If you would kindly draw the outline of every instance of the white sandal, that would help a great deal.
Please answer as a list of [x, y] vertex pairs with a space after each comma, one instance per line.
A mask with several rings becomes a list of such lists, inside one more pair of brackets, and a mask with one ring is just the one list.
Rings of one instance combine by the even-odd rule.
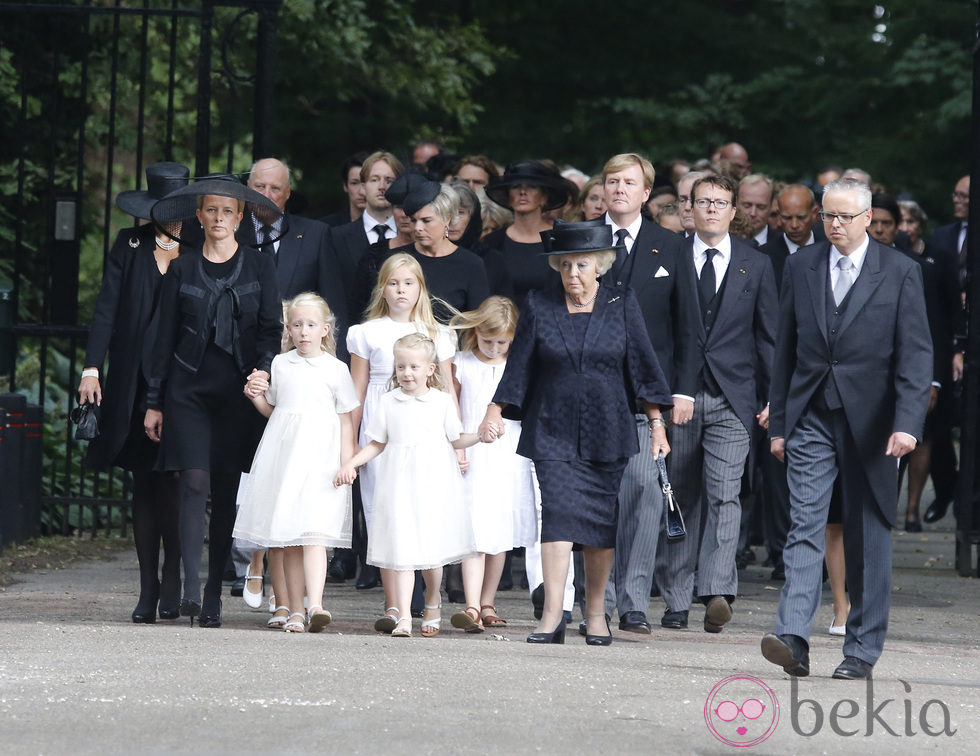
[[311, 606], [308, 615], [309, 619], [308, 628], [308, 632], [313, 633], [320, 633], [332, 620], [332, 615], [320, 605]]
[[[289, 606], [276, 606], [273, 611], [273, 614], [267, 622], [267, 627], [274, 629], [282, 629], [289, 617]], [[285, 615], [280, 615], [279, 612], [285, 612]]]
[[[295, 612], [290, 614], [288, 620], [283, 626], [283, 631], [291, 633], [302, 633], [306, 632], [306, 625], [305, 621], [306, 617], [305, 613], [301, 612]], [[298, 617], [298, 620], [293, 620], [294, 617]]]
[[[390, 632], [391, 637], [411, 637], [412, 624], [412, 620], [411, 616], [400, 618], [397, 622], [395, 628]], [[407, 623], [407, 629], [403, 627], [403, 623]]]
[[426, 638], [431, 638], [438, 634], [441, 628], [441, 610], [442, 606], [441, 603], [437, 605], [425, 605], [424, 608], [428, 610], [440, 610], [440, 616], [436, 618], [426, 620], [424, 619], [421, 624], [421, 635]]

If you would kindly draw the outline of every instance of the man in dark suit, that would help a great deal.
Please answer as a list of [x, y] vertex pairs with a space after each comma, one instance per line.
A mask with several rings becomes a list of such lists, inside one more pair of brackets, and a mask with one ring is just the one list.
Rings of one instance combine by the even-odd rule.
[[773, 184], [770, 178], [762, 174], [750, 174], [745, 176], [739, 182], [737, 192], [737, 204], [747, 216], [751, 224], [751, 232], [757, 247], [766, 244], [771, 237], [775, 236], [777, 232], [770, 232], [768, 221], [773, 202]]
[[[344, 289], [348, 293], [355, 292], [356, 272], [362, 256], [371, 244], [384, 244], [385, 240], [397, 235], [392, 206], [384, 195], [392, 183], [404, 170], [402, 163], [391, 152], [378, 151], [367, 157], [361, 168], [361, 178], [365, 185], [366, 207], [359, 221], [330, 229], [329, 244], [339, 262]], [[360, 322], [361, 312], [350, 312], [352, 323]]]
[[364, 161], [369, 155], [365, 152], [357, 152], [347, 158], [341, 167], [340, 175], [342, 182], [342, 189], [347, 198], [347, 207], [319, 220], [331, 227], [335, 227], [348, 224], [360, 218], [366, 205], [366, 188], [360, 179], [361, 168]]
[[[766, 404], [776, 323], [777, 295], [772, 265], [764, 254], [727, 232], [735, 213], [735, 186], [728, 178], [713, 175], [700, 178], [691, 189], [696, 234], [683, 242], [682, 253], [691, 295], [699, 304], [700, 319], [685, 337], [683, 348], [693, 353], [682, 361], [673, 387], [674, 401], [669, 438], [673, 449], [670, 458], [671, 477], [689, 534], [683, 541], [666, 544], [666, 559], [658, 563], [656, 576], [668, 607], [660, 624], [669, 628], [685, 628], [697, 571], [696, 595], [705, 606], [704, 629], [717, 634], [732, 617], [731, 605], [737, 592], [736, 551], [740, 520], [739, 492], [749, 450], [752, 429]], [[703, 496], [706, 500], [707, 518], [699, 547], [699, 535]]]
[[[616, 263], [604, 278], [619, 286], [630, 286], [637, 295], [650, 339], [669, 385], [673, 385], [675, 366], [680, 357], [685, 333], [695, 325], [697, 316], [692, 287], [685, 277], [686, 268], [680, 264], [680, 238], [641, 216], [641, 210], [650, 195], [655, 175], [652, 164], [637, 153], [614, 155], [604, 166], [602, 176], [607, 213], [604, 220], [611, 227], [618, 251]], [[664, 519], [663, 499], [656, 463], [650, 454], [642, 451], [629, 459], [620, 492], [614, 573], [607, 596], [607, 610], [618, 609], [620, 630], [649, 634], [650, 628], [646, 613], [650, 597], [658, 542]], [[650, 432], [646, 416], [638, 408], [636, 417], [637, 435], [642, 447]]]
[[787, 577], [780, 598], [776, 631], [762, 638], [762, 656], [794, 676], [809, 674], [808, 638], [820, 603], [825, 528], [831, 497], [836, 482], [841, 501], [850, 610], [846, 625], [844, 660], [832, 675], [839, 679], [867, 679], [880, 655], [886, 634], [891, 590], [892, 529], [897, 515], [897, 459], [912, 451], [922, 433], [932, 378], [932, 351], [919, 266], [900, 252], [885, 247], [866, 234], [871, 221], [871, 191], [859, 181], [844, 178], [825, 187], [821, 217], [829, 240], [809, 247], [788, 259], [781, 294], [779, 324], [771, 394], [770, 431], [772, 454], [787, 461], [792, 523], [783, 555]]

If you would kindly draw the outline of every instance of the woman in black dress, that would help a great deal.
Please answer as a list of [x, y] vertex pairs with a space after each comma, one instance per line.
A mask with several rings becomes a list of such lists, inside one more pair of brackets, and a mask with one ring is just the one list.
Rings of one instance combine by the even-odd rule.
[[573, 223], [557, 221], [553, 230], [541, 234], [548, 263], [560, 273], [562, 284], [528, 293], [505, 369], [480, 431], [483, 436], [503, 432], [502, 417], [524, 420], [517, 453], [534, 460], [542, 501], [541, 551], [545, 591], [544, 609], [537, 629], [526, 639], [532, 643], [564, 643], [562, 600], [572, 544], [583, 546], [586, 575], [587, 644], [608, 645], [612, 639], [604, 614], [604, 595], [613, 558], [616, 535], [618, 493], [628, 457], [638, 452], [634, 413], [639, 406], [651, 421], [651, 454], [670, 453], [660, 409], [672, 406], [671, 394], [649, 340], [642, 314], [632, 289], [601, 284], [599, 278], [615, 261], [611, 228], [601, 220]]
[[493, 232], [484, 238], [479, 251], [481, 255], [490, 250], [497, 250], [501, 255], [512, 285], [514, 301], [521, 307], [528, 291], [557, 283], [558, 278], [542, 256], [541, 233], [551, 229], [552, 223], [543, 218], [543, 213], [564, 206], [570, 198], [572, 185], [540, 161], [528, 160], [511, 163], [507, 166], [503, 176], [492, 179], [486, 190], [487, 196], [495, 203], [513, 211], [515, 221], [505, 229]]
[[[268, 223], [281, 213], [275, 205], [234, 179], [209, 178], [175, 192], [154, 206], [153, 219], [181, 217], [194, 205], [204, 236], [201, 254], [185, 254], [170, 266], [161, 294], [159, 331], [153, 357], [144, 425], [150, 440], [162, 441], [160, 470], [180, 472], [180, 511], [184, 592], [180, 613], [191, 618], [199, 614], [201, 627], [221, 626], [221, 590], [224, 567], [231, 548], [239, 474], [249, 467], [255, 441], [248, 424], [252, 407], [242, 392], [246, 379], [254, 370], [268, 374], [281, 340], [281, 305], [273, 259], [254, 248], [239, 247], [235, 237], [247, 198], [253, 212]], [[199, 569], [204, 536], [205, 507], [210, 487], [211, 500], [208, 576], [201, 601]]]
[[[80, 403], [101, 405], [101, 436], [89, 442], [84, 464], [102, 471], [116, 465], [133, 474], [132, 518], [134, 539], [140, 571], [140, 596], [131, 616], [133, 623], [155, 623], [159, 604], [160, 619], [178, 618], [180, 594], [177, 478], [174, 474], [154, 472], [158, 446], [148, 440], [143, 428], [148, 360], [143, 358], [154, 340], [151, 328], [164, 275], [181, 250], [180, 244], [151, 223], [120, 231], [107, 260], [93, 316], [79, 391]], [[187, 184], [190, 171], [186, 166], [165, 161], [146, 168], [147, 190], [121, 192], [116, 198], [117, 207], [135, 218], [149, 219], [152, 206], [166, 194]], [[103, 393], [99, 375], [108, 353], [110, 364]], [[161, 539], [165, 553], [161, 580], [159, 558]]]

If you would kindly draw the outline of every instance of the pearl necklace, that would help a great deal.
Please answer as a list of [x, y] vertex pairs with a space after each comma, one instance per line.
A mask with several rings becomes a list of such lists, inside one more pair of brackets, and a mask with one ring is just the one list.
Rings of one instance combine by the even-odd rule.
[[591, 298], [586, 302], [580, 304], [574, 301], [570, 295], [566, 293], [566, 297], [573, 307], [580, 309], [584, 309], [590, 305], [596, 300], [598, 293], [598, 288]]
[[179, 240], [175, 239], [168, 241], [162, 241], [160, 237], [156, 235], [155, 240], [157, 246], [166, 251], [171, 251], [176, 248], [180, 244]]

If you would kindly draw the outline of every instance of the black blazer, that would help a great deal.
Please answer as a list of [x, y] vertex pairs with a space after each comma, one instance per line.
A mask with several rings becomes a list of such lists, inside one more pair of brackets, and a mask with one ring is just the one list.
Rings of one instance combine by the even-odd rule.
[[900, 250], [921, 266], [926, 309], [933, 346], [933, 380], [940, 383], [942, 390], [952, 390], [952, 358], [954, 353], [956, 336], [965, 329], [965, 319], [960, 297], [955, 258], [947, 254], [934, 256], [928, 244], [922, 255]]
[[[674, 390], [675, 394], [695, 396], [700, 387], [698, 375], [704, 364], [708, 365], [720, 388], [751, 437], [756, 424], [755, 416], [764, 406], [769, 392], [772, 358], [775, 339], [778, 298], [772, 264], [767, 256], [739, 238], [729, 235], [731, 242], [731, 255], [720, 305], [710, 334], [706, 333], [699, 306], [696, 312], [697, 330], [688, 336], [693, 354], [684, 362]], [[687, 279], [693, 301], [698, 302], [697, 277], [693, 256], [693, 236], [682, 241], [683, 264], [688, 268]]]
[[630, 254], [621, 256], [603, 279], [610, 283], [630, 286], [636, 294], [650, 340], [669, 386], [673, 387], [680, 371], [677, 366], [689, 358], [688, 339], [684, 336], [695, 331], [699, 320], [697, 299], [690, 296], [692, 288], [688, 279], [689, 267], [681, 264], [681, 246], [678, 236], [644, 217]]
[[153, 342], [151, 330], [154, 308], [157, 268], [154, 256], [155, 232], [152, 223], [136, 228], [125, 228], [119, 232], [107, 259], [91, 325], [84, 364], [101, 368], [108, 353], [111, 357], [109, 371], [102, 382], [103, 396], [100, 421], [101, 435], [89, 443], [85, 458], [87, 465], [104, 470], [112, 465], [128, 437], [132, 412], [143, 397], [136, 397], [142, 371], [148, 372], [143, 360], [144, 346]]
[[954, 262], [958, 278], [958, 284], [962, 285], [966, 271], [960, 267], [959, 252], [959, 236], [962, 225], [961, 220], [956, 222], [938, 227], [929, 238], [927, 245], [933, 257], [938, 258], [950, 257]]
[[353, 318], [359, 318], [359, 313], [354, 312], [349, 296], [355, 289], [357, 268], [362, 257], [368, 249], [371, 243], [364, 229], [363, 224], [360, 220], [329, 229], [327, 244], [332, 253], [331, 258], [335, 260], [339, 266], [342, 284], [347, 295], [348, 311]]
[[[209, 289], [206, 282], [202, 256], [199, 252], [181, 256], [172, 262], [163, 282], [160, 298], [158, 331], [148, 382], [147, 406], [151, 408], [161, 409], [164, 395], [163, 388], [171, 370], [177, 364], [193, 373], [197, 371], [209, 342], [212, 325], [208, 320]], [[282, 309], [273, 261], [261, 252], [250, 247], [240, 246], [237, 255], [243, 255], [241, 273], [232, 286], [240, 315], [237, 319], [238, 338], [236, 351], [239, 358], [238, 368], [243, 378], [253, 369], [270, 371], [272, 358], [280, 351], [282, 330]]]
[[517, 453], [532, 459], [613, 461], [630, 457], [639, 451], [633, 410], [640, 399], [666, 408], [672, 404], [668, 386], [650, 344], [636, 298], [631, 289], [600, 285], [583, 343], [579, 345], [569, 331], [568, 317], [587, 317], [568, 314], [564, 291], [560, 286], [528, 292], [504, 372], [492, 401], [505, 404], [504, 417], [524, 420]]
[[900, 252], [870, 239], [862, 270], [851, 289], [849, 302], [833, 350], [828, 343], [826, 310], [829, 284], [829, 242], [823, 242], [801, 249], [787, 261], [781, 294], [778, 336], [774, 359], [770, 414], [770, 438], [787, 438], [832, 370], [839, 391], [845, 415], [876, 500], [887, 523], [896, 524], [897, 480], [895, 459], [884, 454], [890, 434], [903, 431], [921, 440], [929, 397], [933, 366], [932, 351], [919, 265]]

